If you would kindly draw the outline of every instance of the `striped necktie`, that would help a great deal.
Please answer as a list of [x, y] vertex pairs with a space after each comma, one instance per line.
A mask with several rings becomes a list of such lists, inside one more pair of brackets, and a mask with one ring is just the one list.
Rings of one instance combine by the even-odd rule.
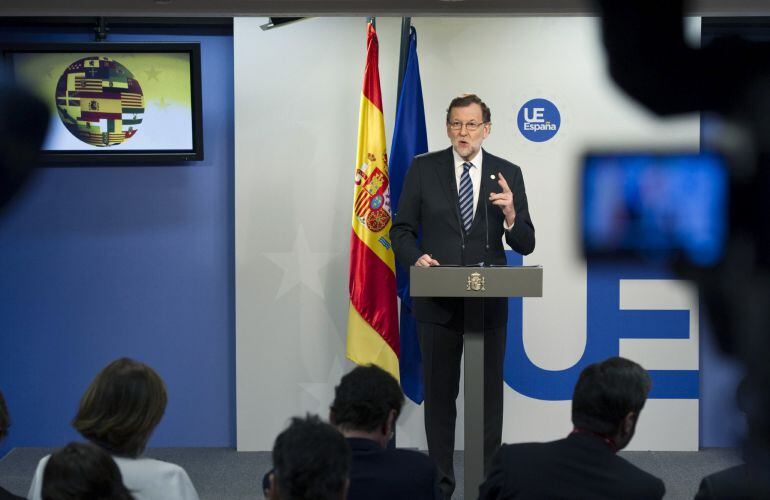
[[468, 161], [463, 164], [463, 170], [460, 181], [459, 195], [458, 200], [460, 213], [464, 229], [467, 233], [471, 226], [473, 219], [473, 185], [469, 173], [469, 169], [474, 165]]

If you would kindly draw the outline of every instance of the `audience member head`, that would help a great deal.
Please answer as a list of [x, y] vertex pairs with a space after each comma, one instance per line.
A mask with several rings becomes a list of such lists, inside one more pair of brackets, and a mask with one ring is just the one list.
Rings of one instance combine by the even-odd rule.
[[347, 437], [365, 437], [376, 441], [384, 448], [391, 437], [404, 402], [404, 397], [397, 380], [386, 371], [374, 365], [356, 367], [342, 378], [339, 385], [335, 389], [335, 398], [330, 409], [330, 422], [334, 425]]
[[98, 500], [131, 500], [131, 496], [122, 481], [121, 473], [113, 460], [106, 452], [95, 446], [89, 444], [71, 443], [50, 456], [44, 470], [42, 490], [42, 500], [77, 500], [81, 499]]
[[635, 362], [619, 357], [613, 357], [601, 362], [590, 365], [582, 371], [575, 387], [572, 402], [572, 420], [576, 429], [591, 432], [612, 440], [616, 449], [620, 450], [628, 444], [633, 436], [638, 418], [651, 388], [651, 380], [647, 372]]
[[8, 430], [11, 424], [10, 417], [4, 397], [0, 390], [0, 442], [7, 436]]
[[82, 397], [77, 414], [71, 424], [84, 437], [114, 454], [132, 457], [137, 457], [143, 452], [152, 433], [163, 416], [167, 402], [166, 388], [162, 380], [154, 370], [145, 364], [126, 358], [122, 358], [112, 362], [99, 372]]
[[271, 500], [333, 500], [344, 499], [347, 493], [350, 462], [350, 451], [344, 438], [334, 427], [321, 421], [318, 417], [309, 415], [305, 418], [293, 418], [289, 427], [276, 437], [272, 453], [274, 470], [268, 495]]

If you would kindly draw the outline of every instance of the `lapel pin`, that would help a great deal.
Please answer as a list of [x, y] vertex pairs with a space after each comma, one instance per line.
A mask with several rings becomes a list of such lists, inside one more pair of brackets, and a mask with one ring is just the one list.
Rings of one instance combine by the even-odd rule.
[[490, 174], [490, 179], [495, 180], [496, 177], [493, 173], [491, 176]]

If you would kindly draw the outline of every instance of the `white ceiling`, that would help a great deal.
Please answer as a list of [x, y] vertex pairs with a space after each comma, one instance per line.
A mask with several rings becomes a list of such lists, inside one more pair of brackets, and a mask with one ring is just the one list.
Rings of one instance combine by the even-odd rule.
[[[296, 16], [366, 15], [417, 16], [424, 15], [465, 16], [469, 15], [488, 16], [499, 14], [512, 15], [568, 15], [591, 14], [593, 3], [589, 0], [76, 0], [72, 1], [56, 0], [0, 0], [0, 16], [41, 16], [168, 17]], [[732, 16], [770, 16], [770, 2], [766, 0], [699, 0], [692, 2], [691, 15]]]

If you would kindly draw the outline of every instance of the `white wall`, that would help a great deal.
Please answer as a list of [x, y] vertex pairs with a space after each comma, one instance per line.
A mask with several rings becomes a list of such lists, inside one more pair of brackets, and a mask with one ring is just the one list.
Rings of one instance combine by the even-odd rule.
[[[238, 449], [267, 451], [288, 417], [310, 411], [325, 415], [338, 379], [351, 365], [344, 359], [347, 304], [347, 263], [358, 108], [365, 55], [365, 20], [361, 18], [317, 18], [265, 32], [258, 29], [263, 18], [235, 19], [236, 201], [236, 306]], [[594, 18], [542, 18], [415, 18], [430, 149], [448, 147], [443, 120], [448, 101], [461, 92], [474, 91], [492, 108], [493, 128], [484, 148], [522, 166], [537, 238], [537, 249], [524, 262], [545, 266], [544, 298], [524, 300], [523, 342], [530, 360], [545, 370], [568, 369], [582, 357], [586, 336], [586, 266], [577, 253], [575, 217], [578, 156], [589, 146], [670, 145], [698, 147], [698, 117], [662, 122], [630, 102], [608, 81]], [[697, 449], [698, 400], [654, 400], [646, 406], [634, 449]], [[548, 402], [532, 400], [506, 388], [504, 441], [553, 439], [569, 431], [569, 401]], [[386, 135], [390, 142], [395, 109], [400, 18], [377, 18]], [[523, 102], [538, 97], [554, 101], [562, 115], [561, 130], [547, 143], [528, 142], [517, 130], [516, 115]], [[425, 447], [421, 408], [409, 404], [400, 422], [399, 445]], [[697, 299], [677, 284], [658, 284], [697, 314]], [[689, 361], [672, 369], [697, 369], [697, 322], [691, 330]], [[634, 289], [636, 303], [652, 302], [658, 290]], [[648, 351], [624, 341], [620, 353], [630, 356]], [[652, 351], [660, 346], [650, 339]]]

